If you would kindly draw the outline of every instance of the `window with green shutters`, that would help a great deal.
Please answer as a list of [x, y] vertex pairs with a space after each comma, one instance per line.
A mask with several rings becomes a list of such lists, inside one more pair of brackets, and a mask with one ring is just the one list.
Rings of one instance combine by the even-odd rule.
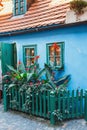
[[64, 66], [64, 42], [57, 42], [55, 43], [50, 43], [46, 45], [47, 53], [47, 63], [52, 67], [59, 68], [57, 69], [62, 69]]
[[26, 67], [30, 66], [30, 65], [34, 64], [35, 60], [34, 59], [37, 53], [37, 46], [36, 45], [33, 45], [29, 46], [25, 46], [23, 47], [24, 59], [24, 63]]
[[20, 15], [25, 13], [27, 8], [26, 5], [26, 0], [14, 0], [14, 15], [17, 16], [15, 15]]

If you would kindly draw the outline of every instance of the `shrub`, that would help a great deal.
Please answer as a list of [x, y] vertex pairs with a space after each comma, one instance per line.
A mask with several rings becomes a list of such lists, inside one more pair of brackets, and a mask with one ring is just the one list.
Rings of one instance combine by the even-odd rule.
[[21, 64], [23, 63], [19, 64], [18, 69], [16, 70], [11, 66], [8, 65], [8, 67], [10, 71], [10, 73], [6, 73], [8, 74], [4, 75], [3, 80], [4, 84], [7, 84], [8, 85], [8, 89], [12, 88], [10, 87], [16, 87], [14, 86], [18, 87], [19, 86], [22, 92], [22, 89], [26, 89], [31, 91], [29, 92], [33, 92], [33, 91], [37, 93], [37, 92], [46, 90], [55, 91], [57, 94], [60, 91], [66, 91], [66, 88], [68, 83], [70, 79], [70, 75], [66, 75], [60, 78], [57, 79], [59, 80], [55, 80], [54, 77], [55, 74], [52, 68], [51, 68], [46, 64], [44, 64], [44, 68], [42, 69], [40, 69], [38, 64], [36, 63], [30, 66], [26, 69], [25, 68], [23, 64]]

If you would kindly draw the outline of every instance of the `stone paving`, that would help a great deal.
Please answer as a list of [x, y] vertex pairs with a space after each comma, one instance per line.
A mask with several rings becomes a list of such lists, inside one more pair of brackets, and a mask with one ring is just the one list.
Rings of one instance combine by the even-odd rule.
[[63, 125], [58, 125], [58, 124], [54, 126], [50, 124], [50, 121], [49, 120], [45, 120], [41, 118], [37, 118], [33, 116], [34, 117], [25, 114], [23, 113], [15, 112], [11, 111], [5, 112], [4, 113], [3, 106], [4, 105], [0, 104], [0, 130], [87, 130], [87, 124], [84, 119], [80, 119], [74, 120], [65, 121], [61, 124]]

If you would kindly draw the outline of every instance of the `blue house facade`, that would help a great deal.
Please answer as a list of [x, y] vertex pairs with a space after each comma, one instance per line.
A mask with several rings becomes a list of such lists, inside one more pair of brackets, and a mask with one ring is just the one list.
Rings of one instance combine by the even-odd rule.
[[[68, 87], [70, 90], [80, 88], [86, 89], [87, 87], [87, 62], [87, 22], [84, 22], [83, 20], [83, 22], [71, 24], [55, 24], [38, 27], [32, 28], [34, 29], [29, 28], [28, 30], [24, 29], [25, 30], [19, 30], [3, 32], [0, 29], [0, 43], [6, 47], [6, 44], [11, 44], [11, 45], [15, 43], [16, 44], [17, 64], [19, 60], [20, 61], [24, 63], [26, 67], [34, 63], [34, 59], [37, 55], [39, 57], [38, 60], [38, 62], [40, 66], [40, 68], [43, 68], [45, 63], [49, 64], [51, 66], [55, 66], [56, 71], [56, 80], [59, 76], [69, 74], [71, 75], [71, 79], [70, 83]], [[7, 57], [3, 57], [7, 60], [7, 62], [6, 61], [2, 59], [2, 62], [6, 63], [8, 62], [8, 59], [5, 58]], [[3, 67], [3, 63], [2, 64], [2, 69]], [[32, 7], [33, 9], [33, 5], [32, 3]], [[2, 47], [2, 51], [4, 50]], [[5, 52], [1, 53], [4, 54], [4, 53]], [[10, 56], [9, 59], [11, 56], [9, 53]]]

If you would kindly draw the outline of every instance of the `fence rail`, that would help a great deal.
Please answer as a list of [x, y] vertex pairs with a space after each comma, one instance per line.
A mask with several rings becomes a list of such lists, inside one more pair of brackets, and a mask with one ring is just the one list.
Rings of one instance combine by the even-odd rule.
[[68, 93], [62, 92], [61, 92], [57, 94], [53, 92], [46, 91], [37, 93], [30, 93], [30, 95], [25, 91], [22, 92], [22, 94], [19, 90], [19, 88], [11, 88], [8, 92], [5, 87], [4, 90], [4, 110], [7, 111], [9, 109], [20, 111], [30, 114], [38, 116], [45, 118], [50, 119], [51, 123], [54, 124], [56, 123], [56, 119], [58, 118], [58, 120], [61, 114], [63, 119], [68, 119], [79, 118], [84, 117], [87, 122], [87, 92], [83, 93], [83, 90], [78, 90], [74, 91], [74, 90], [66, 92]]

